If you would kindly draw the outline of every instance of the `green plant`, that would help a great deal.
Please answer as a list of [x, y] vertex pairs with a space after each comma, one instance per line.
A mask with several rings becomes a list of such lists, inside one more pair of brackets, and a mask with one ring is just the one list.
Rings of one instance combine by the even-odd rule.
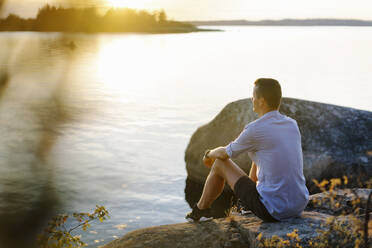
[[[96, 205], [96, 209], [91, 213], [73, 213], [72, 215], [64, 214], [60, 214], [55, 217], [48, 223], [48, 227], [45, 229], [43, 233], [38, 236], [38, 243], [39, 247], [44, 248], [68, 248], [83, 247], [88, 245], [81, 240], [81, 235], [76, 235], [74, 236], [71, 232], [79, 228], [85, 231], [90, 227], [89, 223], [97, 219], [101, 222], [109, 218], [109, 214], [105, 207]], [[65, 223], [71, 217], [73, 217], [76, 223], [77, 224], [69, 228], [66, 228]]]

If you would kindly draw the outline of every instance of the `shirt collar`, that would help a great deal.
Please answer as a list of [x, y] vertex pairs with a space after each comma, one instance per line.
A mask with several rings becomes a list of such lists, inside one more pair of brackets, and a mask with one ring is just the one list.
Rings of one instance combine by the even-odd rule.
[[270, 111], [266, 113], [262, 116], [259, 118], [268, 118], [275, 115], [279, 114], [279, 111], [277, 110], [272, 110], [274, 111]]

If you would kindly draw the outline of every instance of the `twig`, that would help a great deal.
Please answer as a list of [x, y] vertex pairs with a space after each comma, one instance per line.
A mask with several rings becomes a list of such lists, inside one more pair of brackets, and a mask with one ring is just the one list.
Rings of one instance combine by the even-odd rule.
[[90, 222], [94, 220], [95, 219], [89, 219], [91, 220], [87, 220], [86, 222], [81, 223], [78, 225], [72, 228], [68, 231], [68, 232], [72, 233], [70, 232], [77, 228]]

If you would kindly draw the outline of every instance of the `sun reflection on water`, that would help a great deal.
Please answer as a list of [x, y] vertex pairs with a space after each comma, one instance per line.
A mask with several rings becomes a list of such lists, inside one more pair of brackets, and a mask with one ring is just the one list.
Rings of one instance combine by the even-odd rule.
[[[149, 87], [149, 83], [152, 79], [151, 74], [147, 72], [148, 68], [145, 64], [146, 63], [141, 55], [144, 52], [140, 49], [138, 37], [134, 36], [127, 36], [116, 39], [116, 38], [110, 41], [104, 41], [101, 46], [96, 58], [97, 74], [99, 81], [104, 83], [105, 87], [107, 87], [111, 90], [115, 90], [121, 92], [142, 90], [146, 87]], [[137, 83], [140, 77], [142, 83]]]

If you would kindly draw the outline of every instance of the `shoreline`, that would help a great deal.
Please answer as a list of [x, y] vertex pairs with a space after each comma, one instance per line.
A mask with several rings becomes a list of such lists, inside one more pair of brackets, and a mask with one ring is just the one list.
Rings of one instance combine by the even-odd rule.
[[132, 33], [137, 34], [181, 34], [185, 33], [202, 32], [224, 32], [224, 30], [220, 29], [211, 29], [199, 28], [193, 29], [177, 28], [173, 28], [175, 29], [156, 30], [144, 31], [138, 30], [140, 31], [94, 31], [96, 32], [88, 31], [74, 31], [52, 30], [47, 31], [37, 30], [0, 30], [0, 33], [14, 33], [19, 32], [40, 33], [59, 33], [80, 34], [128, 34]]

